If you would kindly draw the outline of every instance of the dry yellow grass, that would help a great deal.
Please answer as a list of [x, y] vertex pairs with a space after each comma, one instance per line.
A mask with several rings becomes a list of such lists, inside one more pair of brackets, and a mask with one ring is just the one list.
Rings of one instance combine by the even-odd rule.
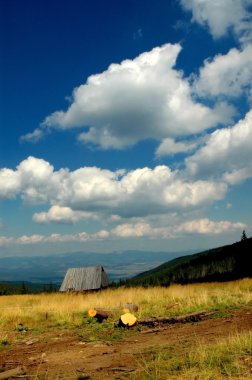
[[162, 287], [144, 288], [140, 287], [134, 288], [129, 288], [107, 289], [100, 292], [83, 294], [67, 294], [61, 293], [30, 295], [6, 296], [0, 297], [0, 326], [14, 326], [20, 323], [27, 324], [30, 326], [36, 325], [39, 321], [48, 320], [58, 323], [69, 323], [78, 324], [81, 322], [83, 311], [92, 308], [112, 309], [117, 310], [119, 314], [126, 303], [133, 303], [139, 305], [138, 317], [147, 316], [158, 316], [179, 314], [199, 310], [213, 310], [211, 309], [223, 310], [232, 307], [237, 307], [248, 304], [252, 302], [252, 279], [244, 279], [244, 280], [222, 283], [213, 283], [182, 285], [174, 285], [167, 288]]
[[236, 333], [226, 338], [220, 339], [213, 343], [209, 344], [202, 344], [198, 342], [197, 346], [193, 345], [188, 348], [187, 352], [171, 354], [170, 347], [163, 347], [161, 351], [159, 348], [153, 348], [151, 354], [147, 354], [142, 360], [137, 363], [139, 371], [132, 375], [131, 380], [190, 380], [194, 379], [203, 380], [218, 380], [222, 379], [237, 380], [247, 380], [252, 379], [251, 368], [252, 360], [252, 334], [249, 330], [248, 332]]
[[[37, 334], [45, 338], [59, 329], [72, 329], [84, 339], [91, 341], [104, 338], [103, 325], [94, 323], [83, 317], [84, 312], [91, 308], [114, 310], [115, 319], [120, 315], [126, 303], [130, 303], [140, 305], [136, 317], [177, 315], [202, 310], [215, 310], [225, 314], [229, 309], [250, 306], [252, 305], [252, 278], [237, 281], [222, 283], [212, 283], [183, 285], [174, 285], [166, 288], [162, 287], [145, 288], [141, 287], [129, 288], [108, 289], [100, 292], [83, 294], [67, 294], [57, 293], [32, 295], [0, 296], [0, 351], [7, 349], [25, 336], [33, 337]], [[252, 336], [251, 332], [245, 332], [208, 345], [200, 344], [200, 341], [189, 346], [187, 350], [175, 352], [168, 347], [154, 347], [154, 352], [144, 355], [142, 361], [138, 363], [139, 370], [128, 377], [134, 380], [164, 380], [169, 379], [179, 380], [200, 379], [204, 380], [225, 378], [235, 380], [244, 380], [250, 378], [251, 372]], [[106, 327], [108, 333], [107, 337], [113, 339], [120, 335], [121, 340], [124, 332], [113, 330], [113, 322], [109, 321]]]

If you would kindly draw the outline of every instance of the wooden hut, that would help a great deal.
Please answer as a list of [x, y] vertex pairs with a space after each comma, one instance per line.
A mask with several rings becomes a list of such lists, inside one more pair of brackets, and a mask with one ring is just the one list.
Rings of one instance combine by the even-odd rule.
[[69, 292], [94, 290], [98, 290], [104, 288], [108, 286], [109, 282], [106, 272], [102, 266], [98, 266], [96, 267], [72, 268], [68, 269], [59, 291], [64, 292]]

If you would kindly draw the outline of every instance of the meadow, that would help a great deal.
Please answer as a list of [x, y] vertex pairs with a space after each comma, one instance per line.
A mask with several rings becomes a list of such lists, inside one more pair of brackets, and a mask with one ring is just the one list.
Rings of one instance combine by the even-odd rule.
[[[139, 319], [150, 317], [176, 316], [199, 311], [215, 311], [214, 318], [224, 318], [230, 316], [234, 310], [245, 310], [249, 314], [252, 309], [252, 279], [245, 279], [231, 282], [182, 285], [173, 285], [169, 287], [144, 287], [107, 289], [99, 292], [82, 294], [67, 294], [63, 293], [5, 296], [0, 296], [0, 355], [14, 347], [26, 333], [31, 338], [45, 335], [50, 337], [50, 332], [61, 330], [77, 333], [79, 338], [89, 342], [122, 340], [131, 334], [135, 336], [140, 333], [137, 327], [131, 331], [114, 331], [114, 324], [122, 312], [125, 303], [133, 303], [139, 305], [139, 311], [134, 314]], [[227, 336], [208, 343], [198, 341], [195, 348], [196, 337], [185, 347], [180, 347], [178, 342], [172, 346], [167, 343], [161, 347], [147, 345], [137, 357], [138, 372], [127, 374], [127, 378], [136, 379], [194, 379], [198, 380], [223, 379], [252, 379], [252, 331], [230, 331]], [[89, 308], [97, 308], [113, 311], [114, 316], [103, 324], [99, 324], [88, 317], [87, 312]]]
[[152, 287], [146, 288], [142, 287], [130, 288], [121, 287], [114, 289], [106, 289], [98, 292], [90, 293], [54, 293], [6, 296], [0, 296], [0, 320], [1, 326], [7, 326], [11, 328], [20, 323], [26, 324], [27, 322], [31, 326], [37, 325], [37, 323], [45, 323], [49, 319], [61, 324], [77, 325], [82, 322], [84, 311], [90, 308], [99, 308], [107, 310], [116, 310], [120, 313], [123, 308], [125, 303], [133, 303], [139, 305], [138, 317], [153, 316], [163, 316], [167, 315], [167, 307], [174, 306], [168, 311], [170, 315], [178, 315], [192, 312], [200, 310], [217, 310], [222, 311], [252, 303], [252, 279], [243, 279], [245, 280], [221, 283], [209, 283], [182, 285], [173, 285], [169, 287]]

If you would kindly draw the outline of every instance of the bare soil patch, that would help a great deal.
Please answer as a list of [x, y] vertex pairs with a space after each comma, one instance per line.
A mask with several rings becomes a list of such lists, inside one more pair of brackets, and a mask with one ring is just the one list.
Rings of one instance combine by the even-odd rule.
[[25, 367], [25, 374], [15, 378], [22, 378], [42, 380], [55, 380], [59, 379], [74, 380], [81, 376], [85, 379], [103, 380], [108, 379], [126, 379], [128, 374], [137, 371], [139, 361], [143, 359], [147, 349], [171, 346], [173, 350], [180, 352], [200, 342], [206, 344], [212, 343], [233, 333], [247, 331], [252, 329], [252, 307], [244, 309], [230, 311], [230, 315], [226, 317], [217, 317], [194, 323], [167, 325], [152, 328], [144, 327], [120, 341], [110, 342], [89, 342], [82, 339], [77, 331], [61, 330], [55, 330], [34, 336], [29, 334], [23, 335], [21, 340], [0, 352], [0, 371], [6, 371], [19, 366]]

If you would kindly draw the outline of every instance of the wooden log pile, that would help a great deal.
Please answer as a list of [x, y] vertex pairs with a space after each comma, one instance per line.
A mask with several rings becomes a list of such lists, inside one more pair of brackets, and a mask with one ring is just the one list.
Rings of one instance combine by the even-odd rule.
[[[121, 314], [118, 321], [115, 325], [115, 327], [124, 327], [128, 328], [132, 327], [136, 325], [152, 327], [161, 326], [166, 324], [187, 323], [197, 322], [207, 318], [213, 314], [213, 312], [202, 311], [194, 313], [187, 314], [176, 317], [152, 317], [143, 319], [139, 319], [131, 312], [138, 311], [138, 306], [134, 304], [124, 304], [128, 306], [123, 309], [123, 314]], [[100, 323], [109, 318], [115, 316], [113, 312], [109, 310], [93, 309], [88, 309], [88, 315], [96, 319]]]
[[110, 317], [112, 317], [115, 315], [109, 310], [105, 310], [92, 308], [88, 310], [88, 314], [89, 316], [94, 318], [99, 322], [101, 323], [102, 322]]

